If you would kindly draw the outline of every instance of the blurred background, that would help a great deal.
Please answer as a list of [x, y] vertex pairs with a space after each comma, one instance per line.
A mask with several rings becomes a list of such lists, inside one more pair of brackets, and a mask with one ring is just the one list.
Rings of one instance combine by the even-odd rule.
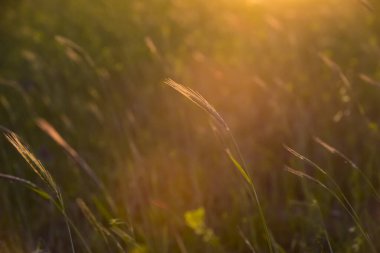
[[[37, 0], [2, 0], [0, 7], [0, 124], [18, 134], [25, 144], [51, 174], [63, 195], [67, 214], [77, 230], [72, 239], [77, 252], [269, 252], [257, 204], [250, 196], [245, 182], [225, 152], [225, 145], [214, 130], [207, 114], [162, 82], [168, 77], [198, 92], [212, 104], [227, 123], [239, 147], [246, 169], [254, 182], [275, 247], [275, 252], [368, 252], [380, 250], [379, 236], [380, 208], [377, 192], [379, 188], [380, 144], [379, 120], [380, 102], [380, 3], [367, 0], [209, 0], [73, 0], [59, 1]], [[53, 204], [19, 183], [2, 178], [0, 182], [0, 252], [71, 252], [70, 241], [63, 216]], [[5, 138], [1, 137], [0, 172], [31, 181], [43, 189], [48, 188]], [[314, 181], [284, 170], [285, 165], [312, 176]], [[311, 161], [321, 167], [333, 180], [328, 179], [316, 171]], [[339, 193], [344, 204], [316, 181]], [[311, 160], [301, 159], [287, 150], [286, 145]]]

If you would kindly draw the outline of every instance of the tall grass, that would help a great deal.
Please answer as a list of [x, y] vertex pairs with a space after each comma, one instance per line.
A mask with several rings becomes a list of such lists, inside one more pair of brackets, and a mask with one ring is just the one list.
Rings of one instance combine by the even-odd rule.
[[[231, 138], [231, 142], [235, 144], [234, 148], [239, 152], [239, 148], [233, 136], [230, 132], [230, 129], [227, 124], [212, 105], [204, 98], [198, 93], [189, 88], [177, 83], [171, 79], [167, 79], [164, 83], [171, 87], [191, 101], [208, 113], [209, 116], [217, 122], [221, 126], [223, 131], [222, 134], [227, 136], [227, 138]], [[244, 159], [242, 162], [238, 162], [230, 151], [231, 147], [226, 146], [225, 148], [228, 156], [238, 170], [240, 174], [248, 185], [250, 186], [251, 194], [253, 194], [253, 198], [258, 208], [259, 215], [266, 234], [266, 239], [268, 243], [268, 248], [271, 253], [275, 252], [276, 246], [275, 242], [271, 234], [267, 224], [261, 204], [254, 184], [251, 178], [248, 174], [245, 168], [243, 168], [241, 164], [244, 163]], [[238, 154], [241, 156], [240, 151]]]
[[[29, 165], [32, 169], [39, 177], [53, 192], [55, 197], [52, 198], [53, 203], [56, 203], [58, 208], [62, 213], [64, 217], [66, 223], [67, 229], [69, 235], [72, 253], [76, 251], [75, 250], [70, 227], [69, 220], [67, 216], [63, 198], [61, 193], [56, 183], [51, 175], [45, 168], [42, 164], [26, 147], [21, 141], [19, 137], [14, 133], [6, 129], [5, 137], [14, 147]], [[24, 183], [32, 187], [33, 190], [45, 196], [51, 196], [43, 191], [38, 190], [35, 184], [23, 179], [18, 178], [13, 176], [8, 176], [4, 175], [1, 177]], [[53, 200], [56, 199], [57, 203]]]
[[[16, 133], [7, 131], [5, 140], [0, 139], [0, 207], [0, 252], [117, 252], [216, 252], [366, 252], [380, 247], [376, 237], [379, 232], [378, 204], [379, 200], [379, 88], [380, 4], [374, 1], [308, 0], [235, 1], [171, 0], [117, 0], [15, 1], [5, 0], [0, 7], [0, 56], [0, 123]], [[173, 100], [160, 84], [167, 75], [191, 85], [191, 89], [168, 79], [166, 83], [209, 115], [214, 133], [221, 139], [210, 138], [210, 132], [199, 116]], [[203, 210], [200, 234], [186, 223], [186, 216], [192, 210]], [[288, 177], [282, 170], [285, 163], [291, 165], [289, 171], [298, 177]], [[217, 243], [211, 243], [202, 237], [214, 233]], [[23, 158], [12, 153], [7, 142], [14, 146]], [[22, 185], [45, 200], [36, 199]], [[30, 144], [30, 148], [17, 136], [22, 136]], [[294, 148], [283, 150], [282, 142]], [[27, 161], [31, 169], [26, 170], [23, 159]]]
[[348, 213], [351, 216], [362, 235], [365, 239], [370, 247], [372, 252], [376, 252], [376, 249], [372, 240], [368, 234], [365, 230], [363, 226], [359, 216], [339, 185], [328, 173], [315, 163], [309, 159], [290, 148], [285, 146], [286, 150], [295, 156], [304, 161], [308, 164], [313, 168], [320, 172], [328, 181], [328, 182], [332, 184], [332, 188], [323, 183], [319, 180], [312, 176], [300, 171], [297, 171], [289, 167], [286, 167], [286, 170], [293, 174], [298, 176], [302, 178], [305, 178], [319, 185], [330, 193], [335, 197]]

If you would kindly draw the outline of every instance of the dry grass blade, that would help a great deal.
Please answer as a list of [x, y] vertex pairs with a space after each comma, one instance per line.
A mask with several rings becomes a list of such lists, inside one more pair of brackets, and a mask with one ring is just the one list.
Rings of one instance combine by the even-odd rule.
[[57, 185], [50, 173], [49, 173], [38, 159], [29, 150], [22, 142], [18, 136], [13, 132], [3, 127], [0, 128], [7, 133], [3, 134], [5, 135], [6, 139], [11, 143], [27, 162], [35, 173], [41, 178], [55, 194], [58, 201], [58, 205], [57, 206], [64, 216], [69, 236], [72, 252], [76, 253], [75, 252], [74, 244], [72, 238], [70, 226], [69, 224], [70, 222], [69, 218], [68, 218], [65, 210], [63, 198]]
[[314, 137], [314, 141], [319, 144], [328, 151], [333, 154], [335, 154], [339, 156], [340, 157], [353, 168], [357, 170], [369, 186], [377, 198], [379, 201], [380, 199], [380, 195], [379, 193], [371, 182], [370, 180], [358, 166], [345, 155], [341, 152], [335, 148], [323, 141], [319, 138], [318, 137]]
[[76, 201], [77, 204], [80, 209], [86, 218], [89, 222], [102, 237], [105, 241], [107, 244], [108, 242], [108, 241], [107, 237], [111, 236], [111, 233], [97, 220], [95, 216], [87, 205], [82, 199], [78, 198]]
[[57, 42], [58, 43], [63, 46], [67, 48], [69, 48], [80, 54], [91, 67], [94, 68], [95, 66], [95, 64], [93, 60], [92, 59], [83, 48], [76, 43], [69, 39], [60, 35], [57, 35], [54, 37]]
[[[199, 107], [208, 113], [213, 120], [219, 125], [221, 133], [226, 134], [225, 138], [229, 138], [232, 142], [235, 150], [240, 157], [243, 164], [244, 164], [244, 161], [239, 150], [239, 148], [235, 140], [226, 123], [213, 106], [202, 96], [197, 92], [189, 88], [177, 83], [170, 79], [168, 79], [163, 82], [187, 98]], [[270, 232], [259, 200], [258, 195], [253, 182], [244, 168], [234, 157], [227, 146], [226, 148], [227, 154], [233, 163], [250, 187], [250, 194], [253, 199], [256, 203], [258, 207], [260, 218], [264, 228], [268, 245], [269, 251], [272, 253], [275, 251], [275, 247], [276, 243]]]
[[151, 38], [152, 37], [146, 36], [144, 40], [145, 42], [145, 44], [151, 53], [151, 54], [155, 56], [159, 56], [157, 48], [155, 44]]
[[37, 118], [35, 121], [38, 127], [49, 136], [60, 146], [61, 146], [74, 161], [91, 179], [102, 192], [104, 195], [110, 207], [114, 212], [115, 208], [116, 210], [114, 202], [112, 199], [105, 186], [92, 169], [83, 158], [79, 155], [77, 151], [69, 145], [51, 124], [42, 118]]
[[367, 0], [359, 0], [362, 5], [369, 10], [369, 11], [374, 12], [375, 10], [372, 4]]
[[339, 185], [337, 183], [331, 176], [318, 165], [309, 159], [290, 148], [284, 145], [284, 148], [297, 157], [302, 160], [303, 160], [310, 165], [315, 169], [322, 173], [330, 182], [336, 188], [336, 192], [328, 187], [319, 180], [313, 177], [312, 177], [305, 173], [286, 168], [288, 171], [300, 177], [304, 177], [318, 184], [327, 190], [337, 198], [349, 213], [354, 220], [361, 232], [364, 237], [368, 243], [372, 250], [372, 252], [376, 252], [375, 248], [370, 237], [368, 235], [364, 230], [361, 224], [360, 219], [357, 213]]
[[49, 136], [60, 146], [66, 151], [69, 155], [85, 172], [98, 186], [100, 188], [103, 190], [105, 189], [104, 185], [91, 168], [86, 162], [78, 153], [78, 152], [71, 147], [56, 130], [51, 124], [44, 119], [38, 117], [35, 121], [38, 127]]
[[327, 173], [325, 171], [312, 161], [304, 156], [300, 154], [291, 148], [285, 145], [283, 145], [285, 149], [293, 155], [295, 156], [301, 160], [303, 160], [310, 164], [315, 168], [321, 172], [322, 174], [327, 175]]
[[171, 87], [194, 103], [209, 114], [212, 118], [222, 126], [224, 130], [229, 131], [229, 127], [213, 106], [202, 96], [197, 92], [176, 82], [171, 79], [168, 79], [164, 81], [165, 84]]
[[325, 64], [328, 67], [337, 73], [339, 76], [344, 85], [348, 88], [351, 89], [351, 84], [347, 77], [343, 72], [340, 66], [335, 62], [327, 56], [321, 53], [319, 53], [319, 56], [321, 59]]
[[373, 79], [367, 75], [362, 73], [360, 75], [359, 73], [359, 78], [363, 81], [369, 84], [377, 87], [380, 88], [380, 82]]
[[339, 71], [340, 69], [340, 67], [333, 61], [327, 56], [325, 54], [319, 53], [318, 55], [325, 65], [329, 67], [329, 68], [334, 70], [335, 71]]
[[78, 156], [77, 152], [68, 144], [56, 130], [53, 126], [44, 119], [41, 118], [37, 118], [35, 121], [38, 127], [50, 136], [53, 140], [67, 151], [70, 155], [74, 157]]
[[369, 236], [365, 231], [361, 223], [359, 218], [349, 203], [347, 203], [347, 199], [344, 196], [340, 197], [341, 193], [337, 193], [332, 189], [319, 180], [303, 172], [293, 169], [288, 166], [285, 166], [285, 170], [301, 178], [304, 178], [310, 180], [329, 192], [332, 196], [334, 196], [351, 217], [360, 231], [363, 236], [368, 243], [369, 247], [370, 247], [372, 252], [377, 252], [370, 237]]
[[301, 178], [305, 178], [310, 180], [318, 184], [322, 187], [326, 189], [328, 189], [328, 187], [324, 184], [318, 180], [307, 174], [301, 171], [290, 168], [292, 167], [286, 166], [285, 165], [285, 170]]
[[[367, 115], [364, 109], [365, 108], [357, 97], [355, 92], [353, 92], [353, 88], [351, 83], [348, 78], [344, 73], [339, 65], [333, 61], [327, 56], [321, 53], [318, 55], [325, 64], [327, 66], [331, 69], [337, 73], [343, 84], [349, 93], [348, 99], [349, 98], [356, 106], [358, 111], [365, 121], [370, 125], [373, 123]], [[371, 79], [368, 76], [362, 75], [359, 77], [363, 80], [369, 82], [367, 81]], [[375, 85], [373, 81], [371, 81], [371, 85]]]
[[14, 133], [13, 132], [9, 132], [4, 135], [7, 139], [16, 149], [28, 163], [32, 169], [59, 197], [60, 195], [59, 190], [57, 185], [53, 179], [51, 175], [45, 168], [42, 164], [28, 149], [22, 142], [18, 136]]
[[342, 158], [354, 168], [357, 169], [359, 169], [357, 165], [353, 162], [346, 156], [338, 150], [325, 142], [319, 138], [318, 137], [314, 137], [314, 141], [320, 145], [328, 151], [333, 154], [336, 154]]

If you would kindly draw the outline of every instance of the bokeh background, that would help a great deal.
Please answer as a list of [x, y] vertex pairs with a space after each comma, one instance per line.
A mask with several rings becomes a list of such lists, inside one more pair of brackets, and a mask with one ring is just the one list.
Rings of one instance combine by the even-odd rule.
[[[54, 178], [62, 193], [68, 215], [92, 252], [269, 252], [256, 202], [251, 199], [244, 181], [225, 152], [225, 147], [207, 114], [162, 82], [170, 78], [198, 92], [212, 104], [228, 124], [239, 148], [247, 170], [254, 181], [263, 211], [278, 252], [367, 252], [380, 250], [379, 240], [380, 206], [376, 193], [379, 188], [380, 144], [379, 119], [380, 99], [380, 5], [376, 1], [342, 0], [208, 0], [62, 0], [2, 0], [0, 7], [0, 124], [18, 134]], [[62, 214], [50, 203], [19, 183], [2, 178], [0, 182], [0, 252], [70, 252], [70, 241]], [[0, 172], [29, 180], [45, 189], [44, 184], [6, 139], [1, 137]], [[308, 174], [334, 191], [338, 185], [357, 216], [356, 221], [334, 195], [317, 183], [285, 171], [285, 165]], [[286, 150], [287, 145], [320, 166], [335, 181], [335, 186], [303, 160]], [[77, 252], [87, 252], [82, 242], [74, 232], [73, 241]], [[66, 146], [52, 137], [52, 126], [66, 142]], [[80, 203], [86, 203], [96, 222], [90, 220]], [[95, 182], [84, 168], [91, 170], [101, 182]], [[360, 230], [358, 223], [370, 237], [369, 242]]]

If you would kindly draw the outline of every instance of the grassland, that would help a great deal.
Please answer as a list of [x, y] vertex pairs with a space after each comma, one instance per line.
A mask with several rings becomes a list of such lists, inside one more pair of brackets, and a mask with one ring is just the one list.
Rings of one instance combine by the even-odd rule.
[[16, 1], [4, 0], [0, 5], [0, 203], [0, 253], [53, 252], [130, 252], [134, 253], [153, 252], [214, 252], [219, 253], [274, 252], [380, 252], [380, 172], [380, 120], [380, 3], [368, 0], [269, 0], [265, 1], [189, 0], [116, 0]]

